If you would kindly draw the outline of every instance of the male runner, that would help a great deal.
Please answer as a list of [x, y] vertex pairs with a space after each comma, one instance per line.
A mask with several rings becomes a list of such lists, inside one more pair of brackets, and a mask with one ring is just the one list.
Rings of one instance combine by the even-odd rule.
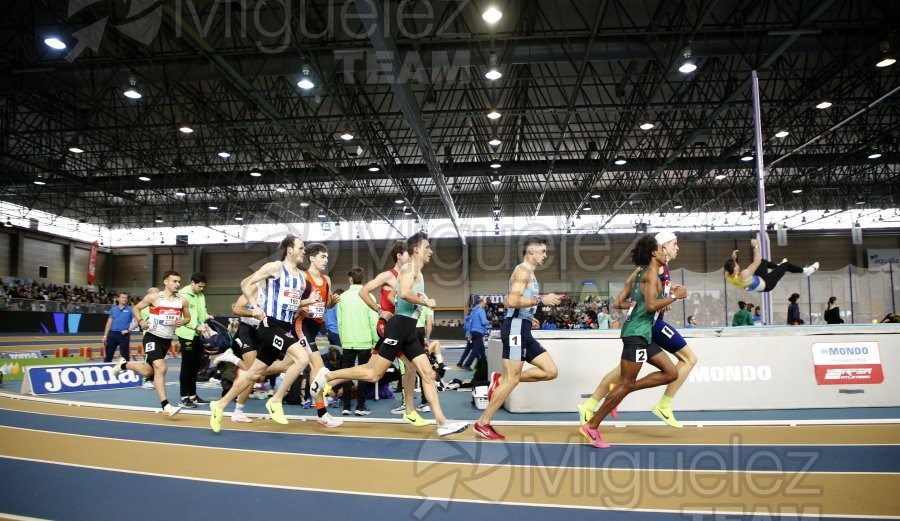
[[287, 371], [275, 395], [266, 402], [266, 407], [275, 422], [286, 424], [281, 403], [287, 391], [309, 362], [309, 349], [306, 338], [296, 338], [293, 333], [293, 323], [298, 309], [303, 306], [321, 300], [318, 291], [314, 291], [306, 301], [302, 297], [306, 281], [299, 267], [304, 255], [303, 240], [289, 233], [279, 245], [283, 260], [266, 263], [250, 276], [241, 281], [241, 290], [246, 302], [253, 302], [257, 300], [258, 283], [262, 283], [264, 296], [262, 306], [253, 309], [253, 317], [261, 321], [258, 332], [260, 344], [256, 358], [249, 369], [238, 374], [230, 390], [219, 400], [210, 403], [211, 414], [210, 425], [214, 432], [220, 432], [223, 413], [228, 404], [247, 388], [264, 376], [265, 370], [278, 359], [287, 356], [293, 361]]
[[[491, 373], [488, 394], [488, 405], [473, 427], [476, 434], [489, 440], [506, 439], [503, 435], [496, 432], [489, 423], [493, 417], [519, 382], [532, 382], [554, 380], [558, 374], [557, 366], [550, 355], [531, 334], [535, 307], [542, 304], [553, 306], [560, 304], [561, 298], [554, 294], [540, 295], [538, 282], [534, 272], [547, 259], [547, 241], [544, 237], [527, 236], [523, 249], [523, 262], [514, 269], [509, 281], [509, 292], [505, 300], [507, 311], [501, 330], [503, 374], [495, 372]], [[525, 361], [534, 366], [522, 372]]]
[[440, 437], [464, 431], [468, 427], [468, 423], [450, 421], [444, 416], [438, 398], [435, 382], [435, 373], [431, 367], [423, 347], [417, 338], [415, 326], [421, 306], [436, 307], [435, 299], [425, 299], [420, 296], [424, 294], [424, 277], [421, 271], [422, 267], [430, 261], [432, 253], [427, 234], [419, 231], [407, 240], [407, 250], [410, 254], [410, 261], [399, 270], [395, 313], [388, 321], [382, 346], [366, 366], [357, 366], [330, 372], [324, 368], [319, 370], [311, 387], [311, 392], [317, 392], [323, 389], [327, 383], [334, 385], [347, 380], [365, 380], [371, 382], [377, 382], [400, 353], [405, 354], [419, 373], [422, 390], [433, 411], [437, 425], [437, 432]]
[[[165, 416], [173, 416], [181, 410], [181, 406], [173, 406], [167, 400], [165, 384], [165, 375], [167, 371], [166, 355], [170, 348], [175, 329], [190, 320], [190, 313], [182, 298], [178, 293], [181, 283], [180, 274], [170, 270], [163, 274], [164, 292], [149, 293], [137, 304], [132, 309], [133, 316], [142, 329], [146, 330], [142, 340], [146, 360], [140, 362], [116, 361], [114, 375], [126, 370], [131, 370], [147, 378], [152, 377], [155, 391], [160, 401]], [[141, 310], [149, 308], [148, 320], [144, 320], [141, 315]]]
[[[309, 264], [309, 268], [304, 274], [306, 285], [304, 296], [318, 293], [321, 297], [310, 304], [299, 309], [296, 317], [295, 330], [298, 337], [305, 337], [309, 346], [310, 354], [309, 359], [311, 374], [316, 374], [318, 370], [325, 366], [317, 345], [316, 338], [324, 322], [325, 310], [334, 307], [340, 300], [340, 296], [331, 292], [331, 279], [324, 273], [328, 263], [328, 248], [322, 243], [311, 243], [305, 247], [305, 254]], [[343, 420], [331, 416], [326, 407], [324, 395], [320, 392], [314, 394], [313, 400], [316, 407], [319, 424], [331, 428], [342, 426]]]
[[[409, 262], [410, 256], [407, 250], [405, 241], [396, 241], [391, 249], [390, 254], [395, 266], [390, 270], [385, 271], [366, 283], [359, 291], [359, 296], [379, 317], [377, 325], [377, 331], [379, 339], [373, 350], [373, 354], [378, 352], [383, 343], [385, 327], [388, 321], [394, 315], [395, 305], [396, 284], [400, 269]], [[401, 354], [401, 366], [402, 404], [390, 411], [394, 414], [402, 414], [404, 421], [416, 426], [423, 426], [431, 424], [419, 415], [415, 408], [414, 395], [416, 372], [406, 370], [409, 366], [408, 360]], [[379, 291], [379, 303], [375, 302], [371, 295], [374, 291]]]
[[[668, 385], [663, 395], [650, 411], [671, 427], [682, 428], [682, 424], [677, 421], [671, 408], [671, 404], [675, 396], [698, 361], [697, 357], [684, 339], [673, 326], [663, 320], [664, 309], [656, 313], [652, 334], [652, 342], [678, 358], [676, 368], [678, 375], [677, 379]], [[663, 291], [660, 299], [669, 296], [672, 287], [668, 262], [676, 259], [679, 251], [677, 238], [672, 231], [663, 231], [656, 234], [655, 239], [664, 252], [666, 262], [659, 273]], [[615, 367], [604, 377], [590, 399], [578, 406], [580, 419], [582, 424], [588, 421], [598, 406], [599, 402], [620, 379], [621, 372], [619, 367]], [[626, 302], [631, 292], [631, 286], [627, 283], [615, 301], [614, 308], [629, 309], [631, 305]], [[615, 419], [616, 414], [611, 410]]]
[[653, 320], [656, 312], [672, 304], [677, 299], [686, 297], [687, 291], [682, 285], [672, 288], [672, 295], [658, 300], [662, 290], [658, 274], [665, 261], [665, 254], [652, 235], [644, 234], [631, 252], [632, 262], [641, 269], [629, 277], [626, 287], [630, 288], [632, 303], [621, 332], [623, 343], [622, 359], [620, 363], [621, 381], [608, 395], [600, 408], [587, 423], [581, 426], [580, 431], [596, 448], [609, 448], [609, 444], [603, 441], [598, 430], [600, 422], [631, 392], [637, 388], [636, 378], [644, 362], [648, 362], [661, 370], [647, 375], [640, 380], [640, 389], [670, 383], [676, 380], [677, 372], [666, 354], [656, 345], [651, 343]]

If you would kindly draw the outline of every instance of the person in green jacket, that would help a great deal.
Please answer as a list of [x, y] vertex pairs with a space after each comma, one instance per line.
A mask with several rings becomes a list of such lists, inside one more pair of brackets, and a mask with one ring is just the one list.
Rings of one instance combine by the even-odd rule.
[[[371, 356], [372, 349], [378, 340], [377, 329], [378, 316], [358, 294], [365, 279], [365, 272], [363, 268], [355, 267], [348, 272], [348, 279], [350, 286], [343, 294], [341, 299], [337, 305], [337, 315], [338, 331], [343, 351], [341, 368], [352, 367], [357, 364], [364, 365], [368, 363]], [[372, 413], [365, 404], [368, 383], [360, 379], [357, 390], [357, 406], [355, 412], [356, 416], [364, 416]], [[343, 398], [342, 415], [350, 415], [352, 381], [348, 381], [343, 384]]]
[[214, 318], [207, 313], [206, 302], [204, 293], [207, 282], [207, 278], [204, 272], [197, 272], [191, 275], [190, 283], [179, 290], [179, 294], [184, 300], [190, 312], [191, 320], [177, 329], [175, 333], [179, 338], [182, 359], [180, 375], [180, 406], [184, 408], [197, 408], [197, 404], [205, 404], [210, 402], [198, 396], [196, 391], [197, 375], [203, 354], [202, 349], [198, 336], [207, 329], [206, 320]]
[[746, 309], [747, 305], [744, 301], [738, 301], [739, 310], [733, 315], [732, 325], [733, 327], [740, 326], [753, 326], [754, 324], [752, 315], [749, 310]]

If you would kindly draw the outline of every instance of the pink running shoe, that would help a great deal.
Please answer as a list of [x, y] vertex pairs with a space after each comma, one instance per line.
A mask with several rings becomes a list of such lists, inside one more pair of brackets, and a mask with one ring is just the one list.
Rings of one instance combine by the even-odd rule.
[[610, 444], [603, 441], [600, 434], [598, 429], [590, 429], [589, 424], [585, 424], [580, 427], [580, 431], [583, 436], [589, 440], [594, 447], [599, 448], [610, 448]]

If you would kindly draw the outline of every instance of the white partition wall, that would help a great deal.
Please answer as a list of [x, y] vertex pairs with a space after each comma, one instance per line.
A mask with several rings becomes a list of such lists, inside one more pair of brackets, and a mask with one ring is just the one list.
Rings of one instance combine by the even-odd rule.
[[[871, 325], [754, 327], [716, 329], [710, 328], [680, 330], [699, 359], [699, 363], [677, 397], [674, 407], [676, 411], [781, 409], [900, 406], [900, 324]], [[504, 404], [509, 412], [570, 412], [590, 394], [606, 372], [619, 363], [622, 346], [618, 330], [559, 330], [555, 331], [534, 331], [534, 335], [551, 354], [559, 368], [559, 378], [553, 381], [519, 385]], [[621, 411], [647, 411], [657, 401], [664, 388], [659, 387], [631, 393], [619, 406]], [[489, 341], [488, 361], [491, 372], [500, 370], [501, 345], [496, 334]], [[640, 375], [655, 369], [646, 364]]]

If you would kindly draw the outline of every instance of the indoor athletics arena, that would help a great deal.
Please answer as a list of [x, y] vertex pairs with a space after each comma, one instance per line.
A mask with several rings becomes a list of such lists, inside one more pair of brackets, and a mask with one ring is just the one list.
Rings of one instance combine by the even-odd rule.
[[643, 0], [303, 0], [9, 0], [0, 9], [0, 471], [0, 518], [16, 520], [495, 519], [685, 520], [900, 519], [900, 112], [900, 4], [875, 0]]

